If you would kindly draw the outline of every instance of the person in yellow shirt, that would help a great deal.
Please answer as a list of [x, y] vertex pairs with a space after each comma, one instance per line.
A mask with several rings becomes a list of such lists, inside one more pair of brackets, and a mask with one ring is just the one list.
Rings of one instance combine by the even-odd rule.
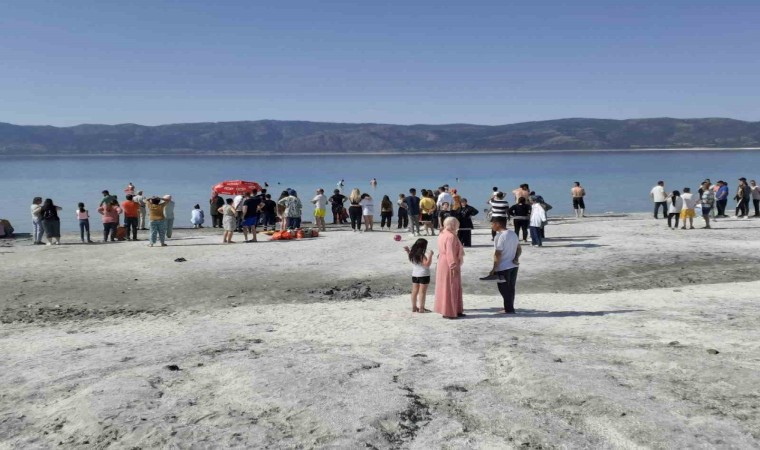
[[426, 232], [427, 236], [429, 231], [431, 235], [435, 236], [434, 229], [432, 223], [433, 215], [436, 208], [436, 204], [435, 200], [431, 191], [425, 190], [423, 193], [423, 197], [420, 202], [421, 218], [421, 222]]

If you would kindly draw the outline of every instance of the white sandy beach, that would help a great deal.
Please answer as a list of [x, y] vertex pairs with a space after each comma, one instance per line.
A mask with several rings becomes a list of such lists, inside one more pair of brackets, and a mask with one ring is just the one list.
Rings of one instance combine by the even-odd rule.
[[30, 246], [28, 241], [0, 241], [0, 355], [0, 448], [82, 447], [87, 448], [217, 447], [268, 448], [760, 448], [760, 340], [756, 291], [760, 288], [760, 220], [720, 220], [713, 230], [674, 231], [645, 215], [555, 220], [547, 229], [545, 248], [525, 248], [518, 277], [517, 316], [497, 315], [502, 303], [493, 283], [477, 281], [490, 267], [492, 251], [488, 229], [477, 230], [463, 267], [465, 318], [450, 322], [435, 314], [411, 314], [408, 296], [410, 269], [401, 248], [414, 240], [406, 232], [399, 243], [387, 232], [359, 233], [331, 230], [314, 240], [223, 245], [217, 230], [180, 230], [167, 248], [147, 248], [146, 242], [94, 245]]

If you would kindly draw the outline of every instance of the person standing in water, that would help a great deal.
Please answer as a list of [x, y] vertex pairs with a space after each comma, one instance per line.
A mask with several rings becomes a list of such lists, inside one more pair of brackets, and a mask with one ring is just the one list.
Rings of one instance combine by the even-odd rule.
[[575, 212], [576, 218], [580, 218], [585, 217], [584, 210], [585, 212], [585, 205], [584, 198], [586, 194], [585, 190], [577, 180], [571, 190], [571, 192], [573, 207]]
[[371, 187], [376, 188], [377, 186], [377, 182], [376, 178], [372, 178], [372, 180], [370, 182]]

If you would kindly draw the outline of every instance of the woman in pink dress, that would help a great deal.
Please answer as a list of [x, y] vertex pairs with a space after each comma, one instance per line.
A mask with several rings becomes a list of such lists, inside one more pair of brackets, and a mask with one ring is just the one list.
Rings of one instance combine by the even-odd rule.
[[463, 311], [463, 302], [461, 278], [461, 265], [463, 264], [464, 250], [457, 236], [459, 225], [458, 219], [449, 216], [444, 222], [444, 228], [438, 239], [438, 262], [436, 271], [435, 304], [434, 310], [448, 319], [464, 316]]

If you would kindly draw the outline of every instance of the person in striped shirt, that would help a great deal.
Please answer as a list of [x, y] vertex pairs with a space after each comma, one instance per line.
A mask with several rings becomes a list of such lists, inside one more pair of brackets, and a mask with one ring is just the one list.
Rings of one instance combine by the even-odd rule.
[[[505, 194], [500, 191], [495, 194], [495, 196], [488, 202], [491, 207], [491, 219], [499, 217], [504, 218], [508, 220], [509, 216], [509, 203], [505, 198]], [[492, 230], [492, 240], [494, 239], [496, 232]]]

